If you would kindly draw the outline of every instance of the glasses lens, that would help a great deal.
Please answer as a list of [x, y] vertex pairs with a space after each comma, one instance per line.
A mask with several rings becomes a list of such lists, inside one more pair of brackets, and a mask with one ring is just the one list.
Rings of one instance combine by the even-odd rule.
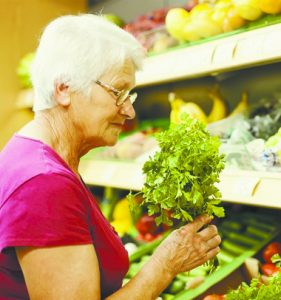
[[122, 91], [117, 99], [117, 101], [116, 101], [118, 106], [122, 105], [127, 99], [129, 95], [129, 91]]
[[135, 101], [137, 97], [137, 93], [129, 94], [129, 91], [124, 91], [126, 92], [122, 92], [119, 96], [117, 100], [117, 105], [119, 106], [123, 104], [124, 104], [125, 101], [129, 98], [131, 104], [133, 104]]
[[130, 95], [129, 96], [131, 104], [133, 104], [137, 98], [137, 93], [134, 93]]

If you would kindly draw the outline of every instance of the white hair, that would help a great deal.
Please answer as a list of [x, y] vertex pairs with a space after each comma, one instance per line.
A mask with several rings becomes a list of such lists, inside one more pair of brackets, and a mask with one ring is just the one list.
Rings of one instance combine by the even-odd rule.
[[55, 82], [66, 83], [72, 91], [77, 91], [82, 92], [86, 95], [89, 95], [92, 82], [98, 79], [110, 69], [123, 65], [126, 59], [131, 59], [137, 71], [141, 68], [142, 62], [145, 55], [145, 51], [138, 41], [130, 34], [102, 17], [91, 14], [86, 14], [77, 16], [63, 16], [56, 19], [47, 26], [42, 34], [35, 58], [31, 67], [31, 77], [35, 95], [33, 110], [38, 111], [51, 108], [55, 106], [54, 95]]

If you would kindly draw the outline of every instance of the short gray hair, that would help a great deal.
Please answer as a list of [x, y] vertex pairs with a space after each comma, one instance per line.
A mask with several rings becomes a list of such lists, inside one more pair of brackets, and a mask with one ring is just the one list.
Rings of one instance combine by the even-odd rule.
[[45, 29], [41, 37], [39, 45], [31, 69], [31, 77], [35, 95], [33, 110], [37, 111], [55, 107], [54, 96], [54, 87], [56, 81], [69, 85], [70, 89], [74, 91], [84, 92], [85, 95], [89, 94], [91, 83], [99, 78], [109, 70], [115, 67], [122, 66], [126, 59], [130, 58], [138, 71], [141, 67], [145, 53], [144, 49], [132, 35], [106, 20], [102, 16], [98, 16], [91, 14], [85, 14], [76, 16], [69, 15], [60, 17], [51, 22]]

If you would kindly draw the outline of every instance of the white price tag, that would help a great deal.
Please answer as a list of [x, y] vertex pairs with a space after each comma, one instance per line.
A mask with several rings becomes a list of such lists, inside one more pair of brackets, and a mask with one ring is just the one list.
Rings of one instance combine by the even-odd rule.
[[228, 65], [232, 62], [233, 58], [233, 56], [237, 41], [230, 41], [232, 42], [221, 43], [216, 46], [213, 57], [212, 62], [213, 64], [220, 65]]
[[232, 191], [235, 195], [243, 197], [250, 197], [254, 196], [255, 190], [258, 184], [260, 183], [261, 179], [262, 178], [254, 177], [243, 177], [236, 180], [233, 186], [233, 190]]

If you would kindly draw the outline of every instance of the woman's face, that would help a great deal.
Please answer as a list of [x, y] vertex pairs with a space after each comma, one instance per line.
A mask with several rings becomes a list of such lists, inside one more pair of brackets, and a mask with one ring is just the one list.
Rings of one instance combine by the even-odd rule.
[[[72, 102], [74, 124], [77, 129], [77, 134], [80, 134], [82, 142], [87, 144], [91, 148], [99, 146], [109, 146], [114, 145], [117, 141], [123, 125], [126, 119], [131, 119], [135, 117], [135, 112], [133, 106], [128, 99], [123, 105], [119, 106], [116, 105], [116, 96], [107, 89], [93, 82], [91, 96], [87, 100], [82, 94], [74, 94]], [[135, 84], [135, 68], [131, 61], [126, 61], [123, 67], [113, 70], [100, 78], [98, 79], [103, 83], [108, 84], [118, 90], [131, 90]]]

